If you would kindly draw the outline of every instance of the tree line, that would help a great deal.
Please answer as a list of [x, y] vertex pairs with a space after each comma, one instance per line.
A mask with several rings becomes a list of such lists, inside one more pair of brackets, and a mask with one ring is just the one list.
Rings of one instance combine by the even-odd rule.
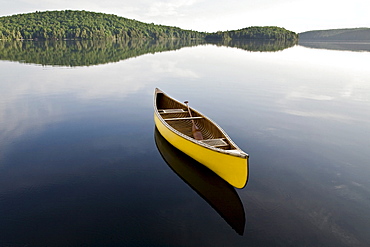
[[78, 11], [66, 10], [64, 11], [52, 11], [38, 12], [26, 14], [21, 14], [5, 17], [0, 17], [0, 39], [39, 39], [43, 40], [72, 39], [149, 39], [174, 38], [196, 39], [205, 37], [203, 33], [190, 30], [185, 30], [175, 27], [151, 24], [141, 22], [114, 15], [84, 11]]
[[258, 39], [281, 40], [298, 40], [298, 35], [283, 28], [273, 27], [253, 27], [232, 31], [209, 33], [190, 30], [184, 30], [178, 27], [150, 24], [110, 14], [82, 11], [63, 10], [65, 11], [52, 11], [38, 12], [2, 17], [0, 17], [0, 39], [15, 40], [27, 39], [38, 40], [51, 40], [74, 39], [83, 40], [106, 39], [118, 39], [122, 40], [135, 39], [152, 39], [156, 40], [163, 39], [204, 39], [208, 40], [219, 39], [223, 40], [234, 39]]
[[283, 28], [273, 26], [261, 27], [253, 26], [255, 27], [250, 27], [237, 30], [213, 33], [206, 36], [206, 39], [232, 40], [279, 40], [294, 41], [298, 40], [298, 35], [291, 31], [287, 30]]

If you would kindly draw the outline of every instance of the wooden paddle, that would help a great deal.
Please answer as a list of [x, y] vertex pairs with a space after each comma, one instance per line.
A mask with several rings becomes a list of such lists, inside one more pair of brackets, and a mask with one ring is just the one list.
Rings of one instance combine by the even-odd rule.
[[[193, 119], [191, 120], [192, 122], [192, 131], [194, 138], [194, 139], [199, 140], [203, 140], [203, 136], [199, 128], [195, 123]], [[190, 115], [191, 118], [192, 116], [188, 103], [188, 101], [183, 102], [187, 105], [188, 111]]]

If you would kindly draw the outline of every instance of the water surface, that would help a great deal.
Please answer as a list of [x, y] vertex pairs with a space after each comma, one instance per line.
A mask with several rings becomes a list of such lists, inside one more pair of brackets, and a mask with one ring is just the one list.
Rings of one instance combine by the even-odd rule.
[[[26, 44], [3, 45], [0, 54], [0, 229], [0, 245], [11, 246], [237, 246], [368, 246], [370, 222], [370, 158], [368, 150], [370, 137], [370, 72], [368, 68], [369, 52], [317, 49], [298, 46], [268, 49], [244, 44], [201, 44], [175, 45], [146, 44], [140, 45], [140, 51], [131, 46], [112, 44], [83, 45], [66, 43], [46, 49], [44, 44], [32, 45], [29, 51]], [[229, 187], [218, 180], [192, 160], [170, 151], [160, 150], [153, 120], [153, 95], [155, 86], [182, 101], [189, 100], [191, 105], [217, 122], [243, 150], [250, 154], [250, 176], [247, 186], [240, 190]], [[201, 189], [217, 186], [220, 192], [218, 197]], [[180, 162], [171, 167], [167, 157], [178, 157]], [[228, 196], [232, 202], [229, 206], [223, 202]], [[228, 207], [237, 214], [228, 214]], [[41, 51], [48, 56], [37, 56]]]

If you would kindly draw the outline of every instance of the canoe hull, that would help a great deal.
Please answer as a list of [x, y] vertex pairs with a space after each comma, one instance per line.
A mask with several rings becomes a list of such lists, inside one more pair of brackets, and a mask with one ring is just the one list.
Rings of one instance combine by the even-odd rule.
[[232, 155], [207, 148], [178, 134], [166, 125], [159, 115], [160, 114], [156, 111], [154, 115], [154, 120], [158, 130], [165, 139], [175, 147], [181, 151], [207, 167], [231, 185], [237, 188], [243, 188], [247, 182], [248, 176], [248, 156], [242, 157]]

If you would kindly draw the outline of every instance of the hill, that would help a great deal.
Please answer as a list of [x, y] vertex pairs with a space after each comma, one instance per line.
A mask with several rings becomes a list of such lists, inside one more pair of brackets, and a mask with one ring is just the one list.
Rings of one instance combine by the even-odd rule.
[[184, 30], [174, 27], [150, 24], [137, 21], [114, 15], [84, 11], [78, 11], [66, 10], [64, 11], [49, 11], [15, 15], [6, 17], [0, 17], [0, 39], [56, 39], [104, 39], [108, 38], [121, 39], [130, 39], [134, 38], [147, 39], [176, 38], [185, 38], [189, 39], [196, 38], [204, 38], [204, 33], [188, 30]]
[[276, 40], [283, 41], [281, 40], [289, 41], [293, 41], [298, 40], [298, 35], [291, 31], [287, 30], [283, 28], [272, 26], [261, 27], [253, 26], [255, 27], [250, 27], [237, 30], [223, 32], [219, 32], [208, 34], [206, 37], [207, 40], [217, 39], [226, 40]]
[[350, 28], [348, 29], [340, 29], [322, 30], [310, 31], [304, 32], [299, 34], [299, 39], [301, 40], [324, 41], [370, 41], [370, 28]]
[[109, 14], [81, 11], [64, 10], [66, 11], [51, 11], [39, 12], [2, 17], [0, 17], [0, 39], [7, 40], [19, 40], [23, 39], [44, 40], [78, 39], [78, 40], [107, 39], [119, 39], [123, 40], [134, 39], [208, 39], [212, 40], [217, 39], [225, 40], [236, 39], [246, 39], [289, 40], [297, 40], [299, 36], [295, 33], [278, 27], [253, 27], [232, 31], [209, 33], [190, 30], [184, 30], [178, 27], [150, 24]]

